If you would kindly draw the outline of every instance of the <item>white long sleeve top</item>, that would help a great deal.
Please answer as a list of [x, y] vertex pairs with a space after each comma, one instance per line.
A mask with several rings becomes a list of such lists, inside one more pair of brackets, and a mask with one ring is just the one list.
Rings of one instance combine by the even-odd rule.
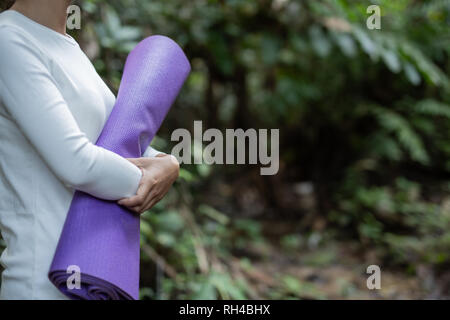
[[[75, 190], [80, 190], [102, 199], [114, 200], [135, 195], [141, 176], [141, 170], [121, 156], [94, 145], [115, 103], [115, 97], [99, 76], [91, 63], [74, 39], [67, 35], [63, 35], [38, 23], [15, 11], [8, 10], [0, 14], [0, 229], [7, 247], [1, 255], [0, 262], [5, 269], [2, 275], [0, 299], [65, 299], [48, 280], [47, 275], [66, 216]], [[148, 148], [145, 155], [152, 156], [158, 152]]]

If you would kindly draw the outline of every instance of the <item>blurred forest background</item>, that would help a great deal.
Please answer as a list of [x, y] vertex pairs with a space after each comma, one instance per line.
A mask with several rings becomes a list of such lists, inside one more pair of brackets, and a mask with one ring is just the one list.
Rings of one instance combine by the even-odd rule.
[[[83, 0], [76, 2], [82, 9], [82, 29], [71, 31], [108, 85], [117, 93], [127, 53], [145, 36], [159, 33], [171, 37], [184, 48], [193, 66], [192, 74], [152, 145], [168, 153], [176, 143], [170, 141], [171, 132], [178, 128], [192, 129], [194, 120], [203, 120], [204, 128], [280, 128], [280, 172], [274, 176], [261, 176], [257, 165], [183, 165], [179, 180], [166, 198], [142, 218], [141, 297], [145, 299], [304, 299], [408, 299], [413, 298], [450, 299], [450, 11], [450, 1], [386, 0], [172, 0], [168, 1], [120, 0], [107, 1]], [[368, 290], [366, 268], [373, 263], [381, 267], [382, 290]], [[381, 7], [381, 30], [368, 30], [366, 8], [373, 3]]]

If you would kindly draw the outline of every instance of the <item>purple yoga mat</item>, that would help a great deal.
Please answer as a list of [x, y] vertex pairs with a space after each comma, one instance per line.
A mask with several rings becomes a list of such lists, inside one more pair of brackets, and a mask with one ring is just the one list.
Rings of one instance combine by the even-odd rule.
[[[84, 193], [77, 191], [74, 196], [59, 241], [49, 273], [49, 278], [61, 292], [73, 299], [139, 299], [140, 224], [139, 216], [112, 201], [101, 200]], [[110, 150], [124, 157], [131, 158], [140, 157], [153, 138], [182, 87], [190, 71], [190, 65], [181, 48], [169, 38], [161, 36], [152, 36], [140, 42], [127, 58], [117, 100], [112, 112], [96, 144]], [[67, 272], [69, 266], [78, 266], [81, 272], [81, 289], [67, 289], [67, 280], [72, 274]]]

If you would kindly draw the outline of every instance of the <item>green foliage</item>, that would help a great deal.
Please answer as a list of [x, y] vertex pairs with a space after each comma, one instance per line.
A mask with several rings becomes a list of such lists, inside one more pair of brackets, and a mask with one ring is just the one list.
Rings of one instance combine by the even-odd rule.
[[[233, 279], [230, 273], [230, 260], [234, 259], [231, 254], [232, 250], [241, 248], [250, 242], [257, 243], [263, 241], [258, 225], [253, 221], [237, 219], [232, 221], [225, 215], [215, 209], [206, 205], [200, 205], [194, 213], [192, 205], [179, 204], [178, 209], [165, 209], [165, 205], [160, 205], [142, 218], [141, 229], [144, 261], [150, 258], [157, 262], [163, 270], [169, 277], [162, 279], [162, 293], [157, 296], [153, 290], [142, 290], [142, 297], [162, 299], [178, 298], [187, 299], [244, 299], [249, 297], [249, 289], [246, 285], [245, 279]], [[183, 192], [181, 187], [171, 193]]]
[[352, 198], [341, 200], [341, 212], [333, 214], [333, 219], [342, 227], [346, 227], [350, 224], [356, 222], [356, 230], [361, 241], [366, 244], [375, 244], [386, 249], [385, 255], [392, 264], [406, 264], [413, 268], [417, 265], [423, 263], [435, 265], [448, 264], [450, 257], [449, 253], [450, 223], [450, 201], [448, 197], [441, 204], [424, 201], [422, 186], [403, 178], [398, 178], [392, 186], [360, 188]]

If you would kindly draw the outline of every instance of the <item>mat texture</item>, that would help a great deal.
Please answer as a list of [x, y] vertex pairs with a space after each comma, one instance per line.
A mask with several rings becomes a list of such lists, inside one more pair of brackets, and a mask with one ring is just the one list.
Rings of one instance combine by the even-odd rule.
[[[49, 273], [49, 278], [61, 292], [73, 299], [139, 299], [139, 269], [140, 251], [139, 216], [118, 205], [113, 201], [103, 201], [77, 190], [72, 201], [55, 254]], [[152, 140], [181, 89], [190, 71], [190, 65], [183, 51], [175, 42], [164, 36], [152, 36], [140, 42], [127, 58], [117, 100], [112, 112], [96, 144], [110, 150], [124, 157], [131, 158], [140, 157]], [[78, 266], [81, 272], [81, 288], [68, 290], [67, 279], [72, 275], [67, 272], [69, 266]]]

